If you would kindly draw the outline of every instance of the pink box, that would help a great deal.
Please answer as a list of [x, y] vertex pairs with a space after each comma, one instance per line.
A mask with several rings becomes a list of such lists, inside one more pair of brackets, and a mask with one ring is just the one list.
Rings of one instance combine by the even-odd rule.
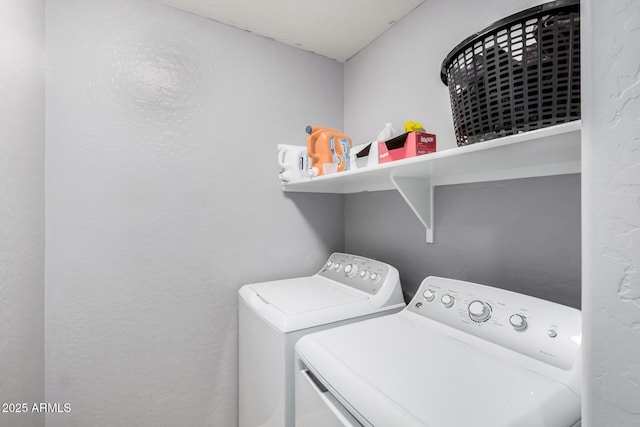
[[379, 163], [383, 163], [426, 154], [431, 153], [436, 151], [436, 135], [422, 132], [408, 132], [383, 142], [379, 142]]

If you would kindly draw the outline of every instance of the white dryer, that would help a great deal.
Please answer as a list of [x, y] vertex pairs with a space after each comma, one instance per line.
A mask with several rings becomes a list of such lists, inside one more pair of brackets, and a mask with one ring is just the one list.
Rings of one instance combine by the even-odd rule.
[[296, 427], [368, 426], [382, 427], [413, 426], [457, 427], [464, 426], [495, 427], [567, 427], [579, 424], [581, 411], [581, 314], [579, 310], [528, 296], [472, 283], [429, 276], [422, 283], [411, 303], [399, 313], [305, 336], [296, 344]]
[[255, 427], [259, 426], [290, 427], [294, 425], [294, 345], [301, 336], [332, 327], [396, 312], [405, 307], [401, 289], [398, 271], [393, 267], [380, 261], [343, 253], [333, 253], [318, 273], [312, 276], [245, 285], [239, 291], [239, 427]]

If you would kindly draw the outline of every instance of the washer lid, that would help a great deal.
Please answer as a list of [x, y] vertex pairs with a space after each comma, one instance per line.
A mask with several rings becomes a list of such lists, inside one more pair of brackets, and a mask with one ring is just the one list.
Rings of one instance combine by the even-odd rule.
[[579, 420], [581, 405], [579, 397], [565, 385], [527, 369], [475, 346], [439, 332], [428, 325], [435, 322], [404, 311], [397, 314], [360, 322], [302, 337], [296, 346], [299, 355], [314, 372], [343, 403], [353, 408], [362, 421], [377, 426], [393, 425], [412, 426], [460, 426], [464, 425], [493, 426], [568, 426]]
[[369, 297], [366, 293], [347, 287], [328, 279], [316, 275], [308, 277], [274, 281], [248, 285], [243, 286], [240, 290], [240, 295], [254, 311], [270, 324], [282, 332], [288, 332], [320, 325], [369, 314], [379, 311], [369, 303]]
[[362, 292], [358, 294], [349, 288], [340, 285], [330, 280], [317, 276], [313, 276], [306, 278], [284, 280], [250, 285], [252, 290], [260, 296], [263, 301], [274, 306], [285, 314], [290, 316], [344, 304], [347, 304], [368, 299]]

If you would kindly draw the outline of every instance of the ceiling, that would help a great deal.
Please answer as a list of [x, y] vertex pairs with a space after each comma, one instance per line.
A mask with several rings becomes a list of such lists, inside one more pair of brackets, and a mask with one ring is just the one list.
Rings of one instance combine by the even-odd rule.
[[189, 12], [299, 48], [341, 61], [345, 61], [354, 55], [425, 0], [156, 0], [167, 5]]

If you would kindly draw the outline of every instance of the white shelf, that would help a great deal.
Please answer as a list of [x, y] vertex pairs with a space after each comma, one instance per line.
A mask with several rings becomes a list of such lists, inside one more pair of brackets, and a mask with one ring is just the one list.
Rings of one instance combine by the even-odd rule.
[[283, 191], [294, 192], [334, 193], [342, 194], [397, 189], [427, 229], [427, 242], [433, 242], [433, 186], [576, 173], [580, 173], [580, 120], [568, 123], [461, 147], [455, 148], [375, 166], [282, 184]]

